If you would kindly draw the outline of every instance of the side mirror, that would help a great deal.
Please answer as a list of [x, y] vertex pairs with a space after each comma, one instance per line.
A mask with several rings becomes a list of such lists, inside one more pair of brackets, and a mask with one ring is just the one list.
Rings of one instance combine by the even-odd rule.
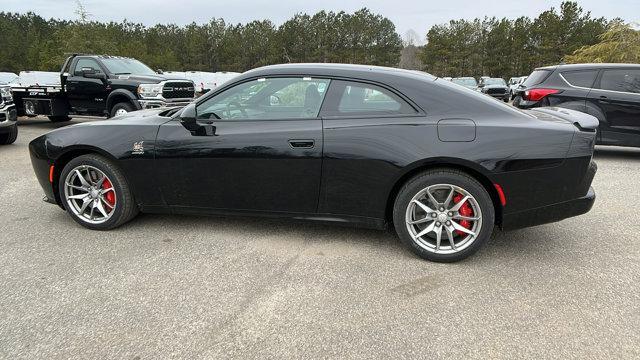
[[196, 104], [192, 102], [183, 109], [179, 117], [182, 124], [192, 135], [197, 136], [215, 136], [215, 127], [211, 124], [202, 124], [198, 123], [197, 118]]
[[103, 73], [96, 70], [92, 68], [82, 68], [82, 76], [86, 78], [91, 78], [105, 80], [107, 76]]

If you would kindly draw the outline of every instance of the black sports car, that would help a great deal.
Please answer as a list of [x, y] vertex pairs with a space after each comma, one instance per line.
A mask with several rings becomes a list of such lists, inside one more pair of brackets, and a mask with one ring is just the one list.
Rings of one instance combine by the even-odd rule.
[[231, 214], [254, 214], [356, 224], [379, 229], [393, 223], [400, 238], [418, 255], [435, 261], [455, 261], [469, 256], [488, 240], [496, 224], [505, 230], [556, 221], [588, 212], [596, 197], [590, 185], [596, 170], [592, 158], [597, 120], [588, 114], [561, 109], [518, 110], [481, 94], [424, 73], [389, 68], [332, 64], [289, 64], [264, 67], [247, 72], [184, 108], [143, 110], [104, 121], [85, 123], [55, 130], [30, 142], [30, 152], [34, 169], [48, 201], [65, 209], [75, 221], [91, 229], [112, 229], [132, 219], [139, 211], [156, 213]]

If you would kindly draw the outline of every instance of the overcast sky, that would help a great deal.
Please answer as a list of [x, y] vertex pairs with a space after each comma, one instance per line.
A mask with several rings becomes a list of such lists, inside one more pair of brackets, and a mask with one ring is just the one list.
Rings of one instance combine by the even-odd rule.
[[[297, 12], [305, 12], [311, 14], [321, 10], [345, 11], [352, 12], [366, 6], [374, 12], [390, 18], [396, 25], [398, 33], [404, 35], [407, 30], [412, 29], [418, 33], [424, 42], [427, 30], [433, 25], [447, 22], [451, 19], [483, 17], [488, 16], [515, 18], [521, 16], [535, 17], [541, 12], [553, 6], [558, 7], [563, 0], [540, 1], [448, 0], [440, 1], [418, 0], [326, 0], [322, 1], [304, 0], [121, 0], [81, 0], [94, 21], [120, 21], [124, 19], [149, 25], [160, 23], [174, 23], [182, 25], [193, 22], [201, 23], [206, 22], [211, 18], [224, 18], [226, 22], [243, 23], [257, 19], [269, 19], [278, 25], [285, 21]], [[0, 0], [0, 11], [23, 12], [32, 11], [44, 17], [75, 19], [76, 0]], [[640, 0], [578, 0], [579, 4], [596, 17], [603, 16], [609, 18], [619, 17], [629, 22], [640, 22]]]

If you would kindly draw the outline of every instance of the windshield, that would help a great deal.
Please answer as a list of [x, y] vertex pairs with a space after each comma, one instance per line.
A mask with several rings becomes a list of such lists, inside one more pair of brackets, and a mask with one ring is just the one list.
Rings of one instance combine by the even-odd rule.
[[477, 86], [477, 83], [475, 79], [471, 78], [455, 78], [451, 81], [453, 82], [460, 85], [467, 86]]
[[501, 78], [488, 78], [490, 79], [485, 79], [484, 82], [485, 85], [506, 85], [505, 81]]
[[16, 74], [12, 73], [11, 73], [4, 72], [0, 73], [0, 84], [8, 84], [17, 81], [18, 77]]
[[156, 72], [138, 60], [125, 58], [102, 58], [101, 60], [108, 70], [111, 73], [115, 75], [124, 75], [128, 74], [143, 75], [156, 75]]

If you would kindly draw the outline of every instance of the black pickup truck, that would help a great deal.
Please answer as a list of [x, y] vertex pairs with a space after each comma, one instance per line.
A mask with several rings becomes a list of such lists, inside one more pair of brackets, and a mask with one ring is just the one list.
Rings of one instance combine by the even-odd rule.
[[131, 111], [157, 107], [186, 105], [195, 98], [195, 86], [191, 80], [166, 76], [153, 70], [143, 63], [135, 59], [115, 56], [74, 54], [66, 59], [61, 71], [59, 84], [49, 85], [14, 86], [12, 90], [18, 116], [46, 115], [52, 122], [68, 121], [73, 115], [84, 115], [114, 117]]

